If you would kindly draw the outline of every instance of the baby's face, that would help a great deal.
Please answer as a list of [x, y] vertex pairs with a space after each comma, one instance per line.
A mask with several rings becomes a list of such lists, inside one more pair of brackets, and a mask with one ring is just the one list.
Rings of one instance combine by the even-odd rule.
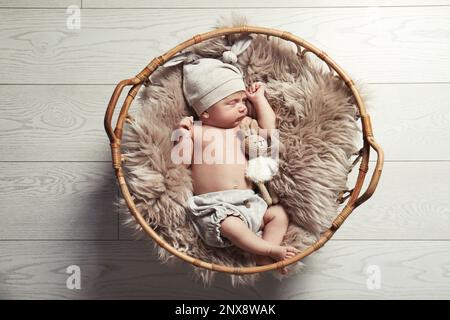
[[214, 126], [224, 128], [233, 128], [239, 125], [242, 119], [247, 115], [246, 96], [245, 91], [239, 91], [230, 95], [216, 103], [207, 110], [209, 116], [208, 118], [200, 117], [203, 123]]

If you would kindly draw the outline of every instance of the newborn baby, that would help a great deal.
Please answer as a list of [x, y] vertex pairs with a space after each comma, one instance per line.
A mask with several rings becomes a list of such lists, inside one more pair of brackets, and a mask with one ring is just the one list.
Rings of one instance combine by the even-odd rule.
[[[282, 206], [278, 205], [267, 206], [266, 202], [253, 191], [251, 183], [245, 177], [247, 162], [239, 133], [241, 121], [251, 121], [247, 114], [246, 100], [253, 105], [260, 129], [275, 129], [275, 115], [264, 94], [264, 87], [261, 82], [253, 83], [247, 88], [243, 80], [243, 75], [236, 66], [213, 59], [205, 58], [184, 65], [183, 91], [188, 102], [194, 109], [199, 119], [194, 123], [192, 116], [181, 120], [171, 139], [176, 142], [172, 152], [172, 160], [176, 156], [183, 159], [183, 163], [191, 168], [194, 195], [188, 201], [189, 213], [197, 231], [206, 244], [216, 247], [225, 247], [233, 245], [256, 255], [256, 263], [262, 265], [293, 257], [299, 251], [293, 247], [280, 245], [286, 232], [289, 221], [286, 213]], [[280, 272], [287, 273], [284, 267]]]

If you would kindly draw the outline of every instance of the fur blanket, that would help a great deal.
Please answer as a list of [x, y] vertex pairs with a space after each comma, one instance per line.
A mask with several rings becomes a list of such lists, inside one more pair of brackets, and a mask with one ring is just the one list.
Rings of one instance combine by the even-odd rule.
[[[271, 182], [290, 218], [290, 225], [283, 243], [292, 245], [302, 250], [314, 243], [323, 231], [327, 229], [338, 212], [337, 196], [339, 192], [346, 189], [347, 177], [351, 162], [350, 156], [359, 150], [360, 130], [355, 120], [358, 112], [351, 93], [340, 79], [329, 74], [327, 66], [317, 64], [318, 59], [309, 52], [301, 61], [296, 55], [296, 46], [279, 38], [252, 34], [254, 40], [247, 50], [239, 56], [239, 63], [245, 74], [246, 84], [262, 80], [266, 85], [266, 95], [277, 116], [280, 139], [285, 148], [280, 157], [280, 170]], [[127, 160], [124, 164], [127, 182], [137, 207], [157, 233], [178, 250], [200, 259], [217, 264], [245, 267], [255, 265], [252, 256], [235, 247], [223, 248], [212, 248], [204, 245], [186, 215], [186, 201], [192, 194], [192, 183], [189, 169], [173, 164], [170, 157], [172, 145], [170, 138], [172, 130], [180, 119], [193, 113], [183, 97], [182, 86], [182, 65], [174, 68], [159, 68], [151, 75], [149, 83], [141, 90], [132, 113], [133, 121], [125, 126], [122, 148]], [[218, 58], [235, 35], [211, 39], [188, 48], [203, 56]], [[233, 285], [253, 284], [260, 274], [242, 276], [230, 275]], [[243, 17], [232, 17], [230, 21], [219, 20], [215, 28], [245, 25], [248, 21]], [[206, 284], [211, 284], [215, 272], [193, 267], [194, 272]], [[141, 229], [129, 213], [126, 205], [122, 199], [119, 205], [122, 212], [126, 212], [129, 218], [125, 223], [138, 231]], [[161, 262], [173, 261], [175, 257], [156, 245]], [[303, 263], [288, 266], [289, 274], [299, 271]], [[271, 272], [275, 277], [283, 277], [277, 272]]]

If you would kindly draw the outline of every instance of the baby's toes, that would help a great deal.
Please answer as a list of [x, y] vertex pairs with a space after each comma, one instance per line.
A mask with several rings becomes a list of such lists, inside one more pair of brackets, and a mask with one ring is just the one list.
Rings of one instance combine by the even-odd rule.
[[288, 252], [285, 257], [285, 259], [289, 259], [295, 256], [295, 254], [293, 253]]
[[288, 252], [298, 253], [301, 251], [296, 248], [292, 246], [287, 246], [286, 248]]
[[288, 247], [286, 247], [286, 254], [285, 258], [287, 259], [288, 258], [294, 257], [296, 254], [300, 252], [299, 250], [294, 247], [290, 246]]

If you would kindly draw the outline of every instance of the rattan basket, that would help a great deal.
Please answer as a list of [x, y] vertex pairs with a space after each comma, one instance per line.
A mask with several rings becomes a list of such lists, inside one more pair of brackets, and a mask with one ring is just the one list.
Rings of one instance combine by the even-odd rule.
[[[353, 82], [345, 72], [328, 55], [311, 44], [291, 33], [270, 28], [251, 26], [243, 26], [231, 28], [223, 28], [197, 35], [188, 40], [183, 42], [159, 57], [154, 58], [142, 71], [132, 78], [120, 81], [113, 92], [106, 111], [104, 121], [105, 129], [109, 138], [112, 155], [112, 163], [121, 192], [131, 212], [146, 233], [160, 246], [181, 259], [196, 266], [216, 271], [240, 275], [257, 273], [280, 268], [298, 261], [322, 247], [333, 235], [351, 213], [356, 208], [369, 199], [375, 191], [381, 175], [384, 159], [383, 151], [374, 139], [370, 118], [366, 111], [363, 101]], [[142, 215], [136, 207], [127, 185], [122, 166], [124, 158], [121, 152], [121, 141], [124, 124], [128, 116], [128, 110], [140, 88], [152, 73], [174, 55], [190, 46], [212, 38], [228, 35], [235, 33], [254, 33], [277, 37], [293, 42], [298, 48], [298, 58], [300, 59], [308, 52], [312, 53], [328, 65], [331, 73], [340, 77], [351, 91], [355, 99], [359, 112], [363, 135], [363, 146], [353, 164], [352, 168], [360, 161], [359, 173], [354, 188], [341, 194], [338, 201], [342, 203], [347, 200], [346, 205], [333, 221], [331, 227], [322, 234], [318, 241], [299, 254], [289, 259], [262, 266], [237, 268], [209, 263], [192, 257], [182, 252], [178, 251], [158, 235], [146, 222]], [[375, 168], [366, 191], [361, 196], [360, 194], [369, 166], [370, 148], [374, 149], [377, 155]], [[115, 107], [122, 92], [127, 85], [131, 87], [124, 101], [118, 117], [115, 130], [112, 126], [112, 119]]]

